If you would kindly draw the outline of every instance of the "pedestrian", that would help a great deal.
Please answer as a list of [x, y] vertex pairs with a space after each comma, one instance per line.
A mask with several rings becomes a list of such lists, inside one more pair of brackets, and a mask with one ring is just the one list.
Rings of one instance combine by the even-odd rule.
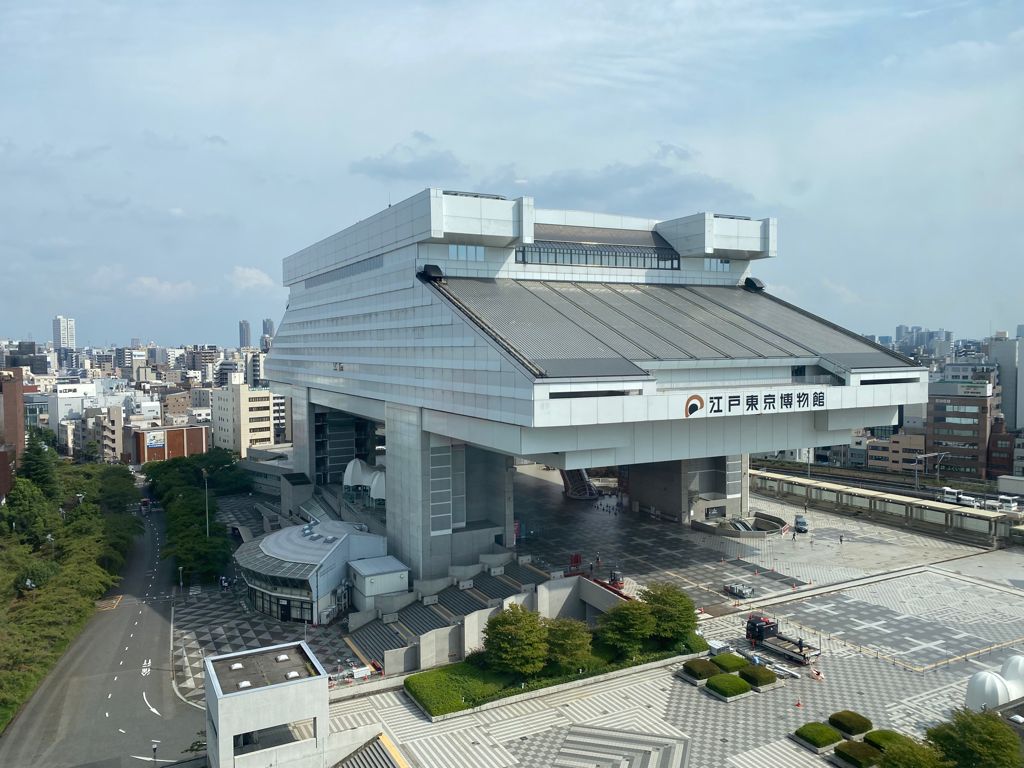
[[797, 533], [795, 529], [794, 529], [792, 533], [792, 541], [795, 541], [797, 536]]
[[839, 539], [840, 544], [842, 544], [844, 539], [844, 538], [842, 534], [840, 534]]

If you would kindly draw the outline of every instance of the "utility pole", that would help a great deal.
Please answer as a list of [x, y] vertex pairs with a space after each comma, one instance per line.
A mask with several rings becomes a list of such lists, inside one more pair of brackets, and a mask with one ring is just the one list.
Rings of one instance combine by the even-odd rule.
[[206, 537], [209, 538], [209, 509], [208, 486], [208, 471], [204, 468], [202, 472], [204, 478], [205, 496], [206, 518]]

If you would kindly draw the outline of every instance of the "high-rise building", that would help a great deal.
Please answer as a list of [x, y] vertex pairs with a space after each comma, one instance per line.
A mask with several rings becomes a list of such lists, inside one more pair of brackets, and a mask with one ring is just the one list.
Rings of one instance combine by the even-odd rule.
[[275, 410], [275, 395], [267, 388], [252, 388], [243, 383], [230, 383], [226, 387], [212, 391], [213, 446], [235, 451], [244, 459], [251, 447], [265, 448], [274, 444]]
[[263, 335], [269, 336], [273, 337], [274, 333], [274, 321], [270, 318], [265, 318], [262, 322], [262, 331]]
[[249, 320], [241, 320], [239, 323], [239, 346], [242, 348], [246, 348], [251, 346], [251, 330]]
[[1024, 324], [1018, 324], [1016, 330], [1016, 334], [1017, 338], [1024, 338]]
[[1011, 432], [1024, 428], [1024, 338], [994, 339], [989, 342], [989, 353], [992, 360], [998, 367], [998, 380], [1001, 387], [1001, 404], [1007, 430]]
[[53, 344], [55, 349], [76, 349], [75, 319], [59, 315], [53, 318]]

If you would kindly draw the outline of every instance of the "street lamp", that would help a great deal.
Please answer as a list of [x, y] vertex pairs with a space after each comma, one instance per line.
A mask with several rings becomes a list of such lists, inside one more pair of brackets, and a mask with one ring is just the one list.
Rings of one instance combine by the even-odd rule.
[[208, 473], [205, 467], [202, 471], [204, 479], [205, 495], [206, 517], [206, 537], [209, 538], [209, 509], [208, 486]]
[[183, 566], [179, 565], [178, 567], [179, 573], [179, 591], [183, 591]]

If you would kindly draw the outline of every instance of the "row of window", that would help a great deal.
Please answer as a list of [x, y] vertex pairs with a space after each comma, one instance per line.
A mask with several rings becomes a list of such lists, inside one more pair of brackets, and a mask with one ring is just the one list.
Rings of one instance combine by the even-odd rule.
[[278, 597], [250, 587], [248, 591], [249, 597], [254, 609], [259, 612], [281, 621], [299, 621], [307, 623], [312, 623], [312, 602]]
[[935, 417], [933, 422], [938, 423], [962, 424], [967, 425], [976, 425], [980, 422], [977, 418], [961, 417]]
[[945, 412], [979, 413], [979, 406], [969, 405], [946, 405], [938, 404], [934, 406], [935, 413]]
[[470, 261], [484, 261], [485, 257], [485, 247], [476, 245], [449, 244], [448, 249], [448, 258], [453, 260]]
[[731, 263], [729, 259], [711, 258], [704, 258], [704, 270], [712, 272], [727, 272], [731, 271]]
[[531, 245], [520, 246], [516, 250], [516, 262], [522, 264], [539, 264], [573, 266], [589, 266], [669, 270], [677, 270], [681, 267], [678, 254], [672, 249], [638, 246], [591, 245], [580, 244], [536, 242]]

